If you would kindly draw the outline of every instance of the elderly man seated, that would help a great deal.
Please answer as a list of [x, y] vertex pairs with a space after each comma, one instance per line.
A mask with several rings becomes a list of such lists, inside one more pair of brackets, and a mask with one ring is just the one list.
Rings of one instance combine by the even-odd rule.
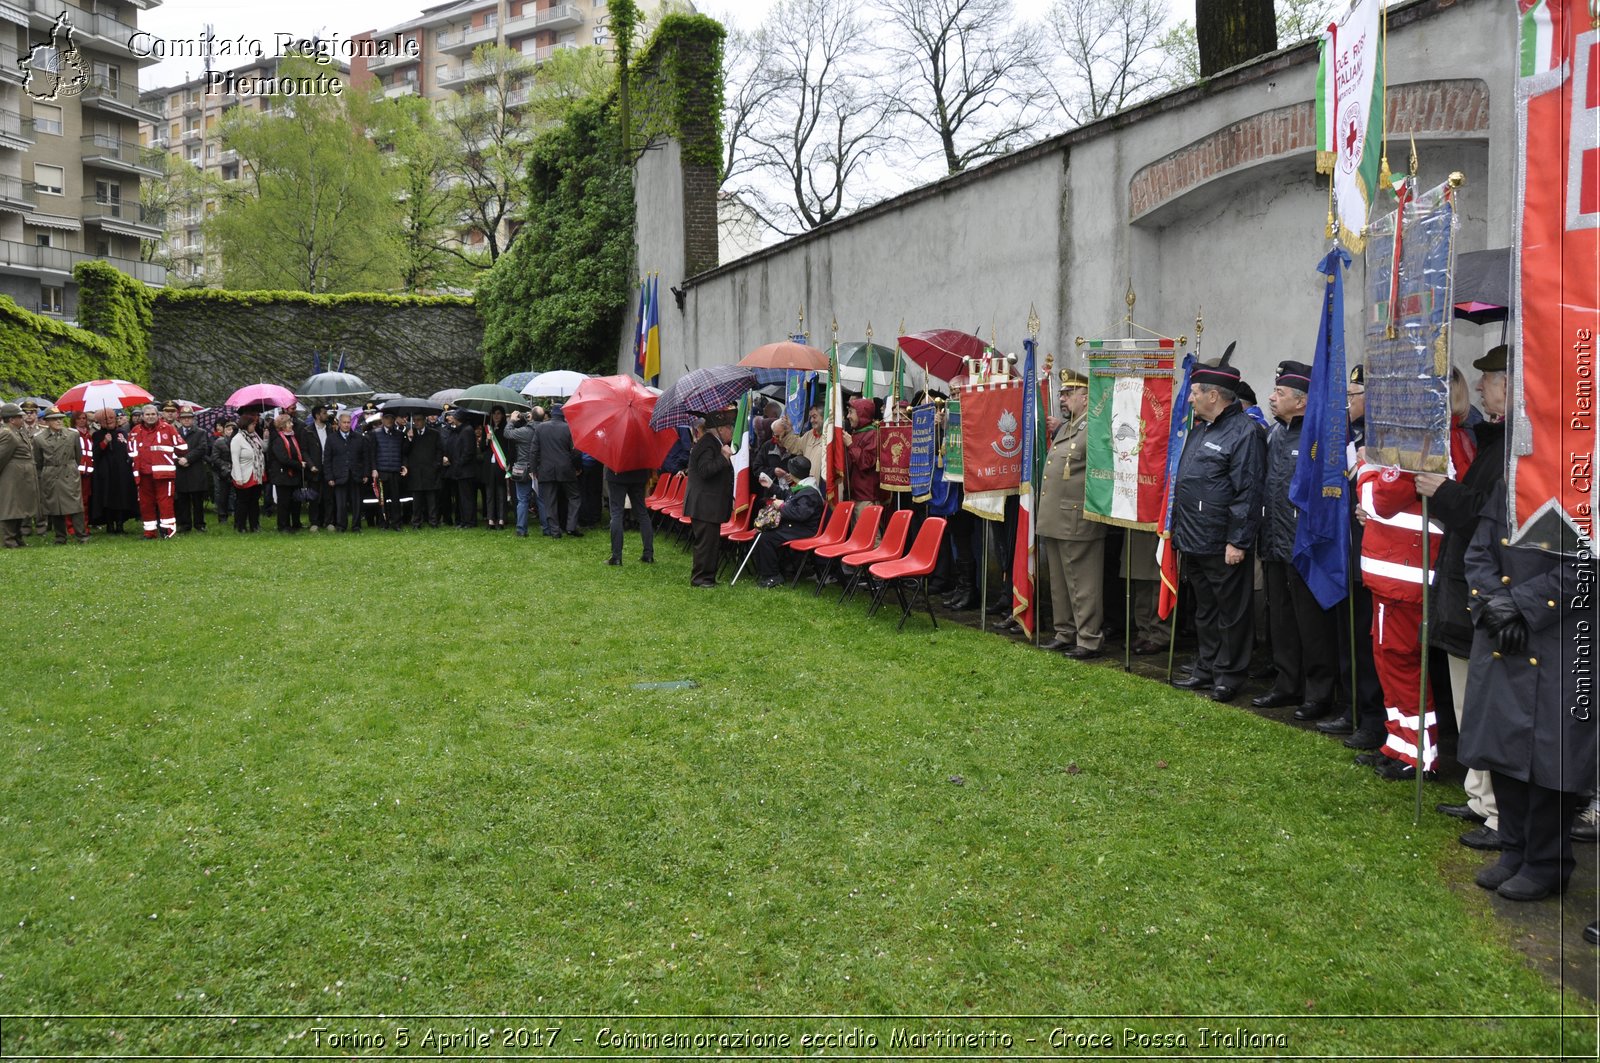
[[774, 589], [782, 584], [781, 557], [792, 552], [783, 549], [787, 543], [818, 534], [824, 501], [815, 478], [811, 476], [812, 467], [810, 459], [802, 455], [793, 455], [775, 471], [777, 494], [771, 504], [779, 509], [780, 519], [778, 526], [762, 532], [755, 545], [755, 555], [760, 588]]

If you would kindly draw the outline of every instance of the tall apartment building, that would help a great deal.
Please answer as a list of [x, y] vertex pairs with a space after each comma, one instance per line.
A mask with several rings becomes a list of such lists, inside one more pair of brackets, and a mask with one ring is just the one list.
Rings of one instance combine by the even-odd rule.
[[514, 49], [535, 62], [547, 61], [557, 49], [596, 44], [605, 39], [602, 27], [607, 14], [606, 0], [457, 0], [425, 9], [420, 16], [388, 28], [355, 35], [355, 40], [371, 38], [416, 41], [415, 49], [398, 48], [398, 54], [370, 58], [355, 56], [350, 67], [353, 84], [361, 89], [374, 77], [389, 97], [414, 94], [439, 101], [461, 91], [485, 73], [472, 64], [472, 52], [482, 45], [499, 45]]
[[[280, 57], [270, 57], [234, 68], [215, 86], [204, 74], [176, 85], [145, 90], [139, 98], [146, 117], [140, 126], [141, 143], [149, 150], [167, 155], [172, 162], [185, 161], [214, 182], [237, 180], [248, 173], [249, 164], [222, 143], [222, 122], [235, 108], [271, 113], [271, 95], [225, 91], [231, 86], [257, 84], [277, 76]], [[164, 260], [169, 264], [173, 281], [190, 284], [221, 282], [221, 258], [216, 248], [207, 248], [202, 223], [217, 207], [216, 197], [195, 189], [194, 193], [174, 196], [166, 212], [164, 231], [157, 234]], [[336, 61], [328, 73], [348, 82], [349, 66]]]
[[140, 242], [161, 236], [160, 220], [143, 215], [140, 182], [160, 176], [138, 143], [138, 122], [151, 117], [141, 106], [137, 85], [139, 68], [156, 62], [133, 49], [138, 11], [156, 6], [161, 0], [93, 0], [93, 12], [56, 0], [12, 0], [0, 3], [0, 292], [24, 308], [58, 317], [76, 318], [77, 294], [70, 270], [81, 259], [101, 259], [152, 287], [165, 284], [165, 269], [140, 261]]

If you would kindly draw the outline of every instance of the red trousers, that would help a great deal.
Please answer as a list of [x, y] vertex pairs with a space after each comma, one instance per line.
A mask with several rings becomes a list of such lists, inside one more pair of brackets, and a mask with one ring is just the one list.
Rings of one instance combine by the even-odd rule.
[[[1372, 631], [1374, 660], [1385, 698], [1387, 738], [1383, 747], [1383, 754], [1413, 767], [1417, 765], [1418, 712], [1419, 696], [1423, 694], [1420, 634], [1423, 619], [1421, 603], [1386, 598], [1375, 593]], [[1438, 755], [1437, 722], [1431, 688], [1423, 699], [1426, 733], [1423, 770], [1434, 770]]]
[[174, 479], [156, 479], [148, 475], [139, 477], [137, 482], [139, 503], [144, 537], [150, 539], [157, 537], [159, 528], [162, 536], [176, 534], [176, 523], [174, 511]]

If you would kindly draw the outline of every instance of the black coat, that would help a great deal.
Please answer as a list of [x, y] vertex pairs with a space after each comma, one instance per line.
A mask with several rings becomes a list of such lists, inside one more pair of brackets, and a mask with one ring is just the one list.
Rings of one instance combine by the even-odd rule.
[[210, 482], [207, 466], [210, 458], [210, 440], [205, 431], [197, 427], [192, 427], [181, 432], [187, 447], [185, 455], [188, 465], [179, 465], [176, 471], [174, 490], [181, 492], [196, 492], [209, 490]]
[[370, 474], [366, 459], [366, 449], [361, 435], [353, 431], [343, 438], [338, 431], [330, 432], [323, 456], [325, 464], [321, 476], [323, 483], [331, 481], [340, 485], [347, 484], [353, 479], [357, 481], [365, 480]]
[[443, 442], [440, 431], [435, 427], [425, 425], [416, 431], [410, 441], [407, 459], [407, 487], [414, 491], [432, 491], [440, 489], [443, 451]]
[[713, 521], [720, 524], [730, 519], [732, 511], [734, 472], [731, 460], [722, 452], [723, 444], [714, 431], [708, 430], [693, 446], [688, 463], [687, 484], [683, 513], [692, 520]]
[[1289, 424], [1278, 424], [1268, 432], [1265, 485], [1263, 495], [1263, 517], [1259, 532], [1259, 555], [1262, 561], [1288, 562], [1292, 559], [1299, 509], [1289, 500], [1289, 489], [1298, 460], [1303, 419], [1297, 417]]
[[367, 432], [367, 460], [371, 468], [381, 473], [398, 473], [405, 464], [408, 444], [404, 434], [397, 428], [380, 426]]
[[1440, 542], [1430, 606], [1429, 643], [1459, 658], [1471, 657], [1473, 634], [1465, 572], [1465, 555], [1478, 524], [1479, 516], [1496, 486], [1504, 481], [1504, 424], [1482, 421], [1473, 430], [1479, 447], [1476, 456], [1460, 481], [1446, 480], [1429, 501], [1429, 515], [1445, 529]]
[[1198, 555], [1221, 555], [1228, 544], [1247, 551], [1254, 547], [1260, 516], [1266, 456], [1263, 429], [1235, 404], [1225, 408], [1211, 424], [1197, 418], [1185, 445], [1177, 468], [1173, 520], [1173, 537], [1180, 552]]
[[1515, 655], [1497, 653], [1493, 638], [1481, 628], [1475, 630], [1462, 720], [1458, 759], [1470, 767], [1497, 772], [1550, 789], [1585, 794], [1594, 785], [1600, 710], [1594, 703], [1592, 682], [1580, 682], [1580, 674], [1592, 677], [1594, 633], [1597, 620], [1593, 561], [1508, 544], [1504, 480], [1491, 493], [1465, 555], [1465, 575], [1473, 618], [1479, 620], [1489, 600], [1508, 594], [1531, 631], [1525, 652]]
[[815, 485], [807, 485], [792, 490], [785, 498], [781, 511], [779, 527], [813, 535], [818, 532], [825, 500]]
[[[305, 467], [308, 475], [314, 469], [319, 477], [325, 464], [324, 445], [318, 437], [314, 422], [309, 421], [295, 424], [296, 436], [300, 443]], [[327, 426], [328, 435], [333, 435], [337, 429]]]
[[100, 428], [93, 433], [91, 441], [95, 456], [95, 466], [92, 479], [89, 520], [93, 523], [122, 522], [139, 514], [136, 484], [128, 448], [129, 435], [126, 429]]
[[273, 487], [294, 488], [302, 486], [304, 474], [303, 451], [297, 456], [295, 447], [291, 446], [290, 437], [277, 431], [271, 431], [268, 437], [266, 462], [267, 480]]
[[208, 461], [217, 477], [231, 478], [232, 467], [231, 448], [232, 435], [223, 434], [208, 441]]
[[540, 482], [564, 482], [578, 480], [577, 465], [570, 429], [566, 422], [563, 411], [556, 409], [548, 420], [538, 425], [535, 435], [535, 463], [534, 474]]
[[478, 445], [474, 428], [468, 424], [444, 428], [442, 435], [443, 454], [450, 460], [444, 468], [444, 477], [449, 480], [474, 479], [478, 476]]

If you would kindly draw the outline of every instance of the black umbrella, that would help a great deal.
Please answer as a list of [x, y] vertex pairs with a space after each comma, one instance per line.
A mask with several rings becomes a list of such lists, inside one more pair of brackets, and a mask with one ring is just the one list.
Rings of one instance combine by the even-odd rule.
[[409, 415], [438, 414], [444, 412], [441, 404], [423, 398], [409, 397], [397, 397], [384, 402], [380, 407], [381, 412]]
[[372, 396], [373, 390], [360, 378], [352, 374], [339, 372], [324, 372], [313, 375], [305, 381], [297, 395], [301, 399], [317, 404], [364, 399]]
[[1495, 248], [1486, 250], [1463, 253], [1457, 257], [1454, 281], [1454, 317], [1478, 324], [1507, 320], [1511, 298], [1511, 248]]

